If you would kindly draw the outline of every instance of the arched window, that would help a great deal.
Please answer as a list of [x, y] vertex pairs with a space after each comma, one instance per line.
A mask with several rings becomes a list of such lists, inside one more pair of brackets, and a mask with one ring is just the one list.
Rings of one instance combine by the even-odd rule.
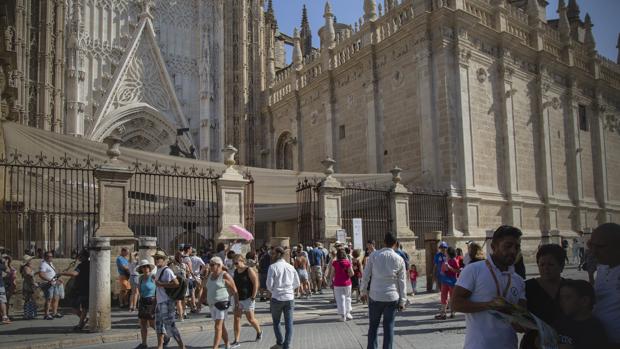
[[293, 148], [295, 141], [290, 132], [283, 132], [280, 136], [277, 143], [276, 154], [276, 169], [284, 169], [293, 170]]

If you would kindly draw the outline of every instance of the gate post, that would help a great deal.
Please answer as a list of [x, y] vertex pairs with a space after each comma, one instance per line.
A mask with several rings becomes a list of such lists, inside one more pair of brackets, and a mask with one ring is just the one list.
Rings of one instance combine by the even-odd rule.
[[[120, 249], [124, 247], [133, 252], [135, 245], [134, 233], [129, 229], [128, 219], [129, 202], [128, 198], [129, 182], [133, 175], [133, 171], [119, 162], [118, 158], [121, 153], [119, 148], [121, 139], [113, 136], [107, 138], [103, 141], [108, 145], [107, 154], [109, 158], [105, 163], [95, 169], [94, 174], [98, 188], [98, 204], [99, 208], [98, 221], [98, 228], [94, 233], [94, 237], [109, 237], [110, 253], [114, 256], [120, 255]], [[116, 265], [108, 263], [108, 276], [108, 283], [110, 283], [118, 277]], [[118, 283], [114, 282], [112, 284], [113, 294], [119, 294]], [[108, 297], [110, 293], [108, 284]]]
[[390, 212], [392, 221], [392, 225], [391, 229], [396, 236], [398, 241], [404, 246], [405, 250], [411, 251], [415, 251], [415, 237], [414, 233], [410, 228], [410, 200], [412, 193], [408, 191], [406, 187], [400, 183], [401, 179], [400, 174], [402, 170], [396, 166], [391, 170], [393, 183], [390, 189]]
[[337, 230], [342, 229], [342, 199], [344, 188], [340, 183], [333, 175], [334, 171], [333, 167], [336, 162], [329, 157], [321, 162], [324, 167], [325, 178], [319, 184], [319, 222], [320, 240], [328, 242], [335, 242], [337, 239]]
[[110, 270], [111, 252], [110, 239], [106, 237], [93, 237], [89, 239], [90, 261], [89, 298], [89, 326], [90, 332], [103, 332], [111, 329], [111, 299], [110, 294], [111, 290], [110, 283]]
[[219, 230], [215, 237], [215, 241], [239, 239], [237, 235], [229, 229], [230, 225], [245, 226], [245, 187], [248, 182], [233, 166], [235, 165], [235, 156], [238, 151], [232, 145], [228, 145], [222, 151], [224, 154], [224, 162], [227, 167], [221, 176], [217, 181], [218, 206], [220, 215], [219, 226]]
[[139, 259], [142, 260], [147, 259], [150, 263], [154, 263], [153, 256], [157, 250], [157, 237], [140, 237], [138, 243], [139, 255]]

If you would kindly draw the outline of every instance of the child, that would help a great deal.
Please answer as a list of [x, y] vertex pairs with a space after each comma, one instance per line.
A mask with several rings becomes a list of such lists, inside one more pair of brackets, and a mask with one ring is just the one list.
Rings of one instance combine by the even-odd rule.
[[559, 338], [558, 343], [560, 349], [570, 349], [605, 348], [607, 345], [607, 336], [599, 320], [592, 316], [592, 311], [595, 301], [595, 293], [591, 284], [583, 280], [568, 280], [561, 286], [559, 296], [560, 306], [564, 315], [556, 321], [553, 327], [555, 328]]
[[411, 264], [411, 266], [409, 270], [409, 276], [411, 284], [412, 294], [415, 295], [416, 291], [417, 279], [418, 275], [417, 268], [415, 264]]

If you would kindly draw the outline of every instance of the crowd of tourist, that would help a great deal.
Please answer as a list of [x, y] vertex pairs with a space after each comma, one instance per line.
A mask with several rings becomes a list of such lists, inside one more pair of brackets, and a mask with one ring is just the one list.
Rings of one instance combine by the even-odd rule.
[[[141, 341], [136, 349], [146, 348], [149, 328], [155, 329], [159, 349], [174, 339], [181, 349], [185, 347], [176, 324], [206, 306], [214, 327], [213, 347], [240, 348], [241, 322], [244, 316], [256, 333], [255, 341], [263, 340], [263, 330], [255, 315], [256, 301], [268, 301], [276, 342], [271, 349], [290, 349], [293, 337], [296, 299], [310, 299], [331, 289], [339, 321], [353, 320], [353, 304], [366, 303], [368, 308], [368, 349], [378, 348], [378, 327], [383, 324], [383, 349], [393, 348], [395, 319], [409, 303], [408, 295], [415, 295], [420, 272], [394, 236], [387, 232], [380, 250], [373, 241], [367, 241], [365, 251], [352, 249], [350, 245], [338, 241], [327, 248], [319, 241], [309, 247], [298, 245], [291, 248], [264, 245], [255, 252], [241, 253], [244, 243], [218, 244], [215, 249], [202, 251], [199, 256], [191, 245], [183, 244], [170, 256], [160, 249], [152, 256], [154, 264], [123, 247], [116, 259], [120, 306], [138, 314]], [[620, 254], [615, 252], [620, 243], [620, 225], [607, 222], [594, 230], [589, 241], [584, 241], [582, 232], [574, 242], [572, 263], [589, 273], [589, 281], [567, 279], [562, 276], [565, 266], [570, 262], [567, 243], [539, 245], [536, 254], [537, 276], [526, 280], [520, 245], [522, 234], [518, 227], [500, 226], [484, 244], [467, 240], [465, 252], [443, 241], [439, 243], [432, 265], [433, 291], [439, 292], [440, 309], [434, 320], [444, 321], [464, 312], [466, 324], [465, 348], [547, 348], [545, 335], [520, 323], [501, 320], [497, 313], [510, 314], [511, 305], [519, 305], [555, 330], [554, 343], [559, 348], [620, 348]], [[71, 283], [69, 300], [78, 320], [75, 330], [82, 330], [88, 323], [90, 263], [88, 251], [83, 250], [66, 270], [60, 270], [55, 266], [53, 252], [45, 252], [37, 270], [33, 266], [33, 257], [26, 254], [17, 270], [10, 256], [3, 254], [0, 266], [0, 312], [3, 324], [10, 324], [9, 303], [17, 288], [17, 273], [21, 273], [24, 319], [37, 317], [36, 293], [41, 293], [44, 299], [43, 318], [49, 320], [63, 317], [59, 310], [59, 300], [65, 297], [66, 277]], [[233, 334], [225, 327], [229, 312], [233, 313]], [[283, 317], [284, 333], [280, 330]]]

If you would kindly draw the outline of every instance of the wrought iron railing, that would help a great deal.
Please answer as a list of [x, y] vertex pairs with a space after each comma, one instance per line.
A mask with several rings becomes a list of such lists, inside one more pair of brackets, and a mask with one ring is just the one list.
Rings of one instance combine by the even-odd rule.
[[408, 188], [412, 193], [409, 203], [410, 217], [410, 227], [417, 237], [416, 246], [423, 249], [424, 243], [424, 235], [426, 232], [441, 231], [443, 236], [447, 235], [448, 231], [448, 194], [443, 191], [437, 191], [413, 187]]
[[320, 232], [319, 197], [318, 193], [320, 182], [316, 179], [304, 179], [304, 181], [298, 183], [296, 192], [297, 196], [297, 225], [299, 242], [307, 246], [311, 246], [312, 244], [320, 239]]
[[373, 240], [380, 246], [384, 238], [385, 234], [391, 230], [392, 220], [390, 208], [390, 204], [389, 189], [374, 185], [355, 183], [347, 183], [343, 194], [342, 203], [342, 226], [346, 231], [349, 237], [353, 237], [353, 218], [362, 218], [362, 234], [364, 241]]

